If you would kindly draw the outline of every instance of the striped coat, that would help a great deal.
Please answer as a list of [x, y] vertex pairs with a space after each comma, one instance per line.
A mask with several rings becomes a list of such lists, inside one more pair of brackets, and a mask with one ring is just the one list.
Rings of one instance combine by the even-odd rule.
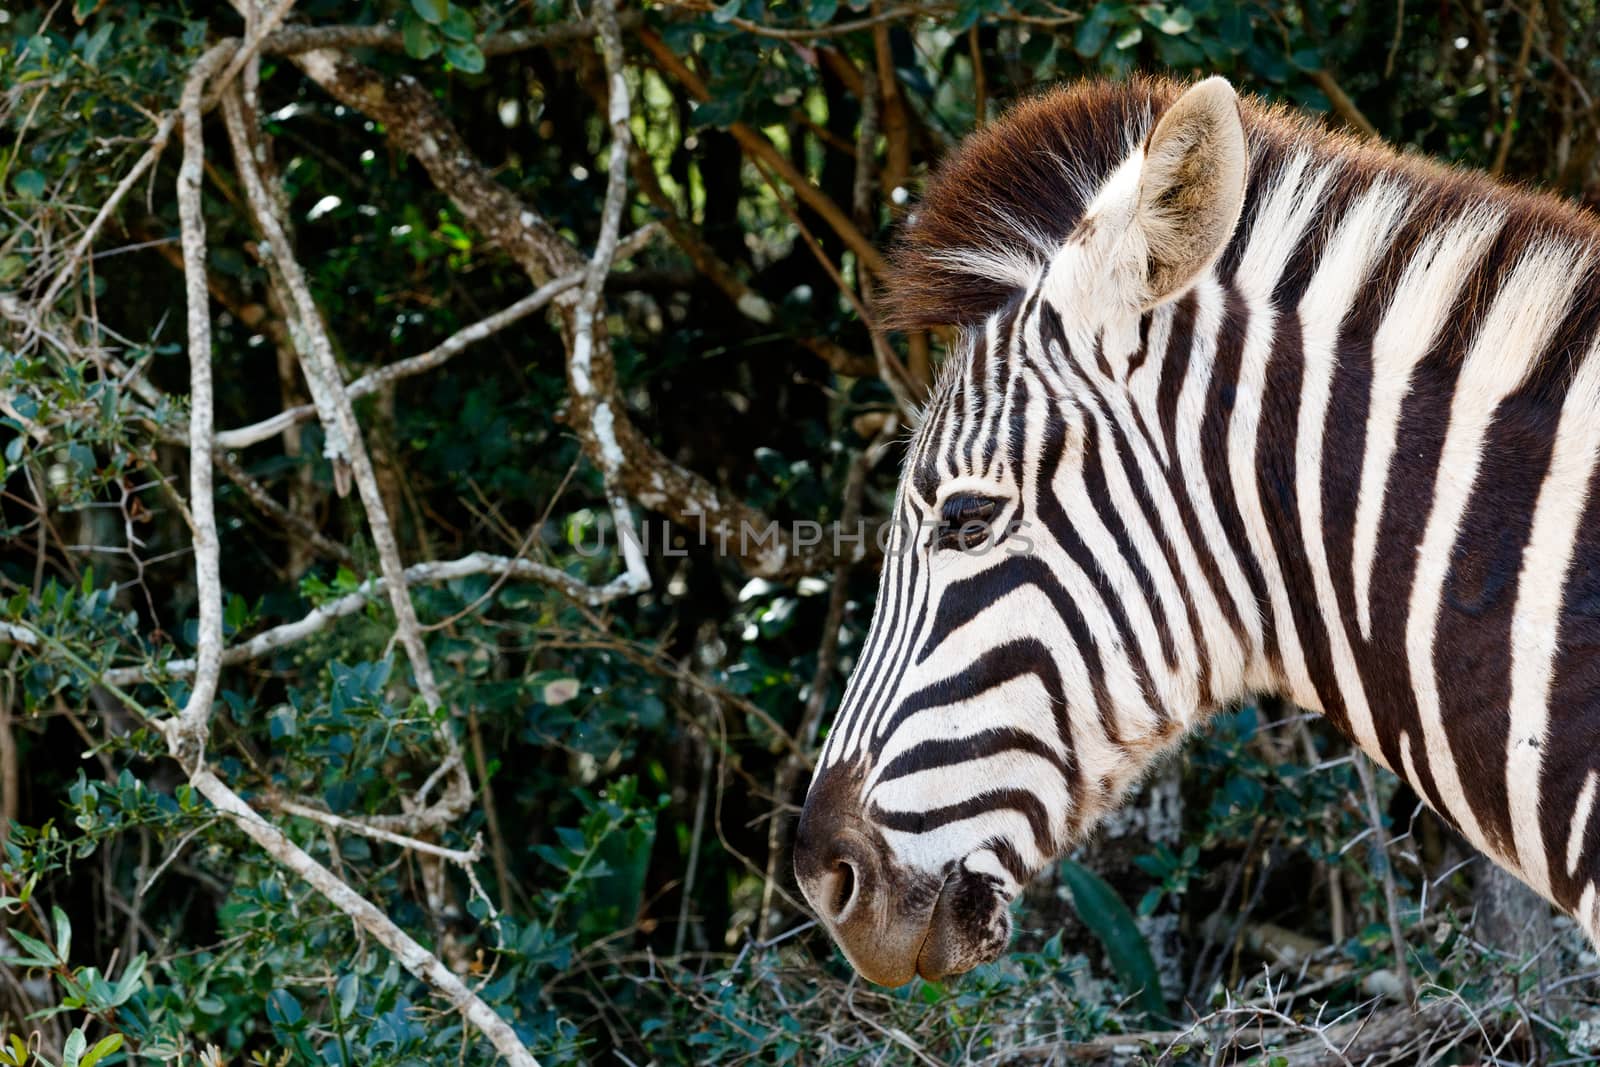
[[999, 954], [1009, 936], [1008, 900], [1117, 804], [1155, 759], [1222, 707], [1267, 692], [1316, 710], [1415, 790], [1473, 844], [1600, 935], [1600, 657], [1600, 220], [1561, 201], [1322, 130], [1290, 112], [1242, 99], [1214, 78], [1190, 88], [1159, 81], [1075, 85], [1025, 103], [961, 147], [932, 180], [901, 245], [887, 290], [899, 326], [957, 325], [961, 334], [911, 446], [895, 509], [901, 535], [886, 559], [876, 616], [818, 766], [796, 838], [796, 877], [823, 921], [864, 975], [889, 984], [952, 973]]

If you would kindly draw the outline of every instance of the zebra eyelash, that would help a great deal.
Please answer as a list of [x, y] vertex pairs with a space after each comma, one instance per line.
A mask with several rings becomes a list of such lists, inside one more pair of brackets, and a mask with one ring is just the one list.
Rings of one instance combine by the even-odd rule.
[[995, 520], [999, 518], [1008, 502], [1007, 498], [977, 493], [958, 493], [947, 499], [940, 508], [940, 522], [935, 534], [932, 547], [936, 550], [951, 550], [968, 551], [987, 546], [993, 536]]

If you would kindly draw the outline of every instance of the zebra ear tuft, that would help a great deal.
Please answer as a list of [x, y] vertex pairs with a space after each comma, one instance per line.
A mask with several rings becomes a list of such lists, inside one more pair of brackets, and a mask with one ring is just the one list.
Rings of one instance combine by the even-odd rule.
[[1236, 227], [1243, 207], [1247, 166], [1247, 150], [1235, 92], [1226, 79], [1213, 76], [1191, 87], [1163, 114], [1146, 143], [1136, 210], [1137, 223], [1148, 246], [1145, 308], [1155, 306], [1179, 294], [1220, 255]]

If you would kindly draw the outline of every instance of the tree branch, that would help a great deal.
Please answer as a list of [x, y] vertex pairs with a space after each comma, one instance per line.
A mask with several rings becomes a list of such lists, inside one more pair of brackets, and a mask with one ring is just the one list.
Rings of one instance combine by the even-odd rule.
[[202, 767], [191, 779], [191, 783], [214, 807], [232, 817], [234, 824], [280, 864], [304, 880], [393, 954], [406, 969], [430, 986], [484, 1034], [512, 1067], [540, 1067], [510, 1026], [437, 957], [404, 932], [387, 915], [309, 855], [239, 797], [208, 768]]
[[[594, 607], [629, 594], [620, 585], [591, 586], [555, 567], [530, 560], [476, 552], [454, 560], [424, 562], [411, 565], [403, 573], [403, 585], [436, 584], [478, 574], [504, 575], [548, 585], [580, 602]], [[390, 594], [387, 577], [373, 577], [362, 583], [355, 592], [327, 601], [299, 619], [273, 628], [221, 651], [221, 666], [231, 666], [261, 657], [277, 649], [307, 639], [336, 620], [364, 611], [375, 595]], [[160, 677], [182, 677], [194, 674], [197, 664], [193, 657], [146, 665], [117, 668], [105, 672], [104, 679], [111, 684], [125, 686]], [[30, 630], [0, 622], [0, 634], [15, 642], [30, 645], [35, 643]]]
[[[387, 25], [363, 25], [284, 28], [271, 34], [262, 45], [262, 54], [288, 56], [319, 50], [344, 50], [358, 48], [371, 48], [389, 51], [403, 51], [405, 46], [401, 30]], [[573, 21], [545, 27], [521, 28], [485, 36], [477, 42], [485, 56], [495, 56], [591, 39], [595, 36], [595, 27], [590, 21]], [[644, 11], [635, 9], [618, 13], [618, 24], [623, 30], [631, 29], [643, 23]]]
[[[432, 96], [412, 79], [389, 79], [339, 53], [319, 49], [294, 58], [305, 74], [335, 99], [381, 124], [390, 145], [413, 156], [473, 229], [497, 241], [538, 286], [554, 277], [587, 269], [586, 260], [542, 216], [501, 185], [470, 150]], [[684, 525], [702, 530], [753, 575], [777, 579], [815, 571], [838, 555], [825, 537], [814, 543], [799, 543], [765, 515], [662, 455], [634, 426], [622, 401], [610, 349], [603, 328], [595, 329], [588, 358], [593, 397], [604, 402], [617, 455], [616, 487], [635, 501]], [[574, 398], [570, 421], [588, 458], [600, 468], [616, 459], [602, 455], [603, 445], [589, 416], [599, 408]], [[575, 350], [577, 334], [575, 300], [556, 299], [570, 356]]]
[[201, 201], [204, 153], [201, 113], [202, 93], [206, 82], [234, 52], [232, 41], [213, 47], [193, 66], [179, 101], [183, 120], [183, 158], [177, 184], [184, 267], [191, 390], [189, 429], [190, 463], [190, 505], [199, 609], [196, 671], [190, 695], [179, 715], [163, 724], [170, 752], [191, 774], [203, 764], [211, 705], [219, 683], [222, 641], [222, 598], [220, 576], [220, 549], [214, 506], [212, 455], [213, 399], [210, 307], [205, 264], [206, 233]]
[[[399, 549], [364, 440], [309, 284], [277, 216], [277, 205], [265, 187], [253, 153], [239, 94], [230, 91], [223, 99], [223, 111], [242, 185], [289, 295], [300, 327], [294, 338], [308, 382], [322, 381], [334, 425], [345, 451], [386, 581], [396, 624], [396, 636], [406, 654], [417, 688], [431, 711], [444, 705], [406, 584]], [[447, 723], [435, 731], [446, 752], [445, 766], [454, 767], [449, 787], [436, 804], [424, 807], [419, 795], [418, 812], [384, 818], [413, 830], [441, 826], [459, 817], [470, 806], [471, 792], [457, 736]]]
[[[728, 131], [751, 156], [765, 164], [795, 190], [796, 195], [823, 218], [864, 266], [876, 275], [887, 274], [887, 261], [835, 202], [810, 181], [759, 131], [745, 123], [736, 122], [729, 125]], [[647, 28], [640, 31], [639, 38], [663, 71], [685, 86], [698, 101], [710, 100], [710, 93], [705, 84], [657, 34]]]
[[[457, 332], [430, 350], [367, 373], [344, 388], [347, 397], [353, 399], [369, 395], [398, 380], [439, 367], [470, 346], [544, 308], [557, 296], [579, 285], [583, 279], [582, 273], [574, 272], [552, 280], [511, 305]], [[240, 449], [272, 439], [297, 424], [313, 417], [316, 413], [315, 404], [301, 404], [253, 424], [217, 434], [217, 443], [221, 448]]]

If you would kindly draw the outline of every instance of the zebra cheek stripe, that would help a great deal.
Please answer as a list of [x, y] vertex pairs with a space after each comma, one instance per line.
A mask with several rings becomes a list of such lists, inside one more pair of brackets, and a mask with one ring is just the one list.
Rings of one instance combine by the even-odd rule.
[[[1325, 131], [1290, 111], [1238, 98], [1221, 78], [1187, 86], [1139, 78], [1074, 85], [1025, 102], [959, 147], [929, 182], [884, 285], [890, 325], [961, 328], [908, 453], [892, 519], [914, 534], [886, 554], [873, 625], [822, 751], [795, 839], [795, 878], [822, 922], [864, 977], [890, 985], [960, 973], [1005, 951], [1010, 900], [1132, 788], [1149, 764], [1220, 707], [1264, 693], [1310, 706], [1400, 776], [1475, 845], [1575, 918], [1600, 944], [1600, 221], [1565, 202]], [[967, 552], [990, 521], [994, 551]]]

